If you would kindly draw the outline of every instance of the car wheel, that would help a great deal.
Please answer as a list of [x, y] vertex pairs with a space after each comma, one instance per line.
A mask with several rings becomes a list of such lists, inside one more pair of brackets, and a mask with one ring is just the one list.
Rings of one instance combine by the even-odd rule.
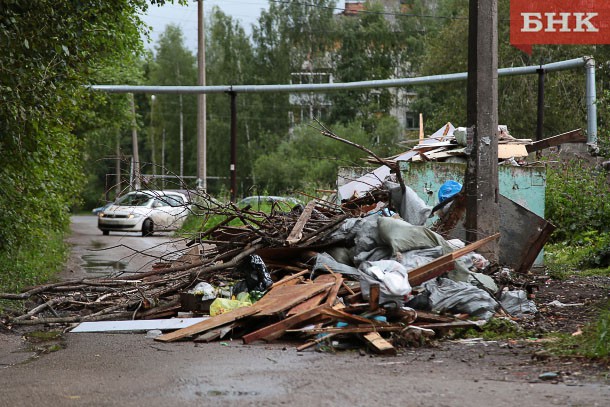
[[102, 232], [104, 236], [108, 236], [109, 234], [109, 230], [103, 230]]
[[151, 219], [145, 219], [142, 225], [142, 235], [143, 237], [152, 236], [154, 232], [153, 229], [155, 228]]

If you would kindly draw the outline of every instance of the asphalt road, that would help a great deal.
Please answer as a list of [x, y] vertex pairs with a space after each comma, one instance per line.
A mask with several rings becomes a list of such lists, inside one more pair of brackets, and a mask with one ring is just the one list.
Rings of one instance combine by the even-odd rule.
[[[359, 351], [317, 352], [313, 349], [299, 353], [294, 347], [302, 342], [243, 345], [238, 339], [199, 345], [192, 342], [158, 343], [141, 333], [124, 334], [67, 333], [45, 343], [28, 342], [21, 336], [0, 331], [0, 406], [191, 406], [195, 405], [210, 406], [421, 406], [515, 407], [519, 405], [536, 406], [606, 406], [610, 396], [610, 389], [603, 380], [589, 377], [575, 365], [558, 361], [554, 364], [533, 361], [529, 347], [496, 342], [486, 342], [467, 344], [443, 343], [438, 347], [405, 349], [396, 357], [376, 357]], [[73, 217], [72, 256], [65, 278], [118, 271], [107, 262], [124, 264], [123, 271], [137, 271], [146, 268], [153, 258], [134, 254], [131, 249], [153, 255], [173, 255], [180, 246], [167, 235], [145, 238], [132, 234], [112, 234], [104, 237], [95, 227], [95, 217]], [[548, 370], [559, 371], [563, 381], [543, 382], [537, 377]]]
[[107, 236], [103, 236], [101, 231], [97, 227], [97, 218], [91, 214], [90, 216], [73, 216], [71, 226], [72, 234], [67, 241], [72, 246], [72, 255], [66, 271], [62, 277], [70, 279], [71, 275], [78, 278], [88, 275], [93, 277], [123, 273], [133, 273], [149, 271], [154, 263], [160, 261], [170, 261], [176, 258], [184, 247], [184, 240], [172, 238], [171, 233], [165, 232], [156, 232], [152, 237], [142, 237], [140, 233], [132, 232], [112, 232]]

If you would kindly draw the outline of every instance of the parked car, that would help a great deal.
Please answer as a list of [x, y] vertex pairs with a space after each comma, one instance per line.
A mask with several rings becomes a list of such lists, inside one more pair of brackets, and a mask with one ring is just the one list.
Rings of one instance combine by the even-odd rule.
[[248, 205], [258, 205], [266, 203], [281, 202], [285, 203], [289, 205], [297, 205], [302, 203], [298, 199], [290, 197], [274, 196], [251, 196], [244, 198], [236, 204], [241, 207]]
[[176, 230], [182, 225], [191, 209], [186, 196], [182, 193], [171, 191], [163, 191], [143, 190], [131, 192], [119, 198], [110, 206], [98, 213], [98, 227], [105, 236], [111, 231], [141, 232], [142, 236], [150, 236], [156, 231], [165, 231]]
[[112, 204], [113, 206], [113, 202], [108, 202], [108, 203], [100, 207], [97, 207], [92, 210], [92, 213], [95, 215], [99, 215], [99, 213], [110, 207]]

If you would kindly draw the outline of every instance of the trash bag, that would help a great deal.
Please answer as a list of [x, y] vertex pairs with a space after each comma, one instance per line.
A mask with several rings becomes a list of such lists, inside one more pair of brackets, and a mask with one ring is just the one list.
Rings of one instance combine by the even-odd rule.
[[201, 301], [207, 300], [214, 299], [217, 297], [217, 290], [210, 284], [206, 282], [201, 282], [187, 292], [190, 294], [201, 295]]
[[257, 255], [251, 255], [242, 263], [238, 269], [245, 277], [247, 287], [249, 291], [266, 291], [273, 283], [270, 275], [261, 257]]
[[528, 314], [533, 315], [537, 313], [538, 311], [535, 303], [527, 298], [527, 293], [522, 290], [515, 291], [504, 291], [499, 299], [502, 306], [511, 316], [518, 317], [522, 317]]
[[427, 205], [417, 194], [414, 190], [407, 186], [405, 186], [405, 190], [404, 192], [399, 184], [389, 181], [385, 181], [384, 184], [389, 190], [391, 194], [391, 203], [394, 208], [398, 208], [400, 216], [409, 223], [415, 225], [424, 225], [430, 215], [432, 208]]
[[247, 295], [244, 297], [242, 297], [242, 301], [236, 299], [218, 298], [213, 301], [210, 305], [210, 316], [215, 316], [239, 308], [252, 305], [252, 304]]
[[378, 220], [378, 230], [380, 239], [391, 247], [394, 253], [401, 253], [407, 251], [419, 249], [433, 248], [437, 246], [442, 246], [443, 254], [451, 253], [453, 249], [442, 236], [423, 226], [418, 226], [412, 225], [403, 220], [394, 218], [380, 217]]
[[411, 287], [409, 283], [406, 268], [399, 263], [393, 260], [381, 260], [379, 261], [362, 263], [359, 268], [360, 274], [360, 284], [362, 296], [365, 300], [369, 299], [371, 284], [379, 284], [380, 288], [380, 303], [395, 302], [400, 306], [407, 300], [411, 292]]
[[348, 265], [337, 262], [333, 257], [326, 253], [319, 253], [316, 257], [316, 262], [313, 268], [313, 272], [321, 271], [327, 274], [328, 270], [326, 267], [330, 268], [334, 272], [344, 275], [360, 276], [357, 269]]
[[447, 278], [437, 278], [423, 284], [424, 288], [430, 293], [429, 299], [432, 311], [441, 312], [448, 311], [456, 313], [466, 313], [473, 317], [478, 317], [485, 320], [488, 320], [493, 317], [497, 304], [496, 300], [487, 292], [468, 283], [462, 282], [456, 282]]
[[461, 191], [462, 185], [456, 181], [450, 180], [442, 184], [438, 192], [438, 197], [439, 203], [441, 203], [448, 199], [452, 197]]

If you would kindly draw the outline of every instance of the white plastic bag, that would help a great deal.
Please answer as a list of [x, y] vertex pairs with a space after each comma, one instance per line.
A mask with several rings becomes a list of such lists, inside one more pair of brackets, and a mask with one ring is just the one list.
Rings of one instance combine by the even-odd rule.
[[402, 305], [407, 299], [412, 290], [408, 280], [408, 276], [406, 268], [396, 261], [392, 260], [381, 260], [372, 262], [363, 262], [359, 268], [360, 274], [360, 282], [362, 295], [365, 300], [369, 299], [371, 284], [379, 284], [380, 288], [380, 303], [393, 301]]

